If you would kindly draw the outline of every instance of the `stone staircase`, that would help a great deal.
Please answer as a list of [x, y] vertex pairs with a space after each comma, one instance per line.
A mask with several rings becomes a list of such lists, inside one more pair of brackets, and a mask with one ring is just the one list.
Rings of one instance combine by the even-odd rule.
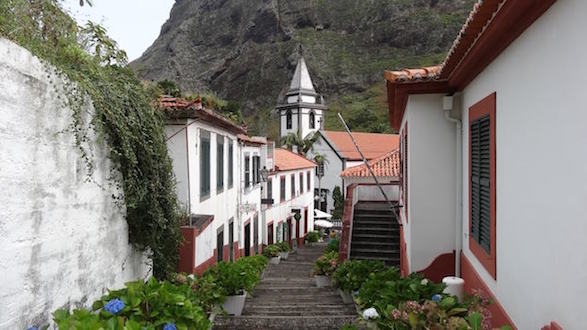
[[296, 253], [291, 253], [287, 261], [282, 260], [279, 265], [268, 265], [263, 278], [253, 292], [253, 297], [247, 298], [242, 316], [238, 317], [216, 317], [213, 329], [340, 329], [344, 324], [356, 323], [357, 315], [354, 304], [345, 305], [334, 288], [317, 288], [311, 275], [314, 260], [318, 258], [323, 252], [325, 245], [299, 248]]
[[384, 261], [387, 266], [400, 267], [400, 228], [393, 211], [389, 209], [389, 205], [384, 202], [358, 202], [354, 208], [354, 216], [352, 226], [352, 231], [350, 253], [350, 259], [373, 260], [379, 260]]

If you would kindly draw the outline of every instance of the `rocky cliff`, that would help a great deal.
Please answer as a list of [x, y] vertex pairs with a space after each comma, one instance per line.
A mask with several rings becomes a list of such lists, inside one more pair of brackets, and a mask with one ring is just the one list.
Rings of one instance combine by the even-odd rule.
[[272, 108], [283, 94], [294, 71], [299, 45], [301, 45], [317, 90], [325, 95], [327, 103], [337, 100], [342, 96], [364, 91], [383, 79], [382, 70], [440, 63], [475, 0], [176, 0], [168, 20], [163, 26], [159, 37], [149, 49], [131, 65], [141, 78], [149, 80], [169, 79], [177, 82], [185, 91], [213, 91], [223, 98], [240, 102], [245, 113], [249, 115], [261, 108]]

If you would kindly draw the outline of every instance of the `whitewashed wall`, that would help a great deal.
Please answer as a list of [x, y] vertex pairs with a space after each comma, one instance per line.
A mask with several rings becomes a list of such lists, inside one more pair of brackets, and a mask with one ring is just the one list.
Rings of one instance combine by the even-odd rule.
[[442, 109], [442, 95], [411, 95], [408, 101], [403, 126], [407, 120], [408, 130], [408, 184], [408, 221], [405, 234], [410, 271], [419, 271], [429, 266], [435, 258], [442, 254], [451, 252], [455, 249], [456, 209], [456, 136], [454, 125], [445, 119]]
[[[241, 144], [240, 147], [242, 150], [243, 155], [242, 160], [244, 163], [244, 154], [249, 156], [250, 179], [251, 185], [249, 188], [245, 188], [244, 181], [244, 165], [238, 169], [241, 173], [242, 177], [242, 182], [241, 193], [242, 195], [240, 204], [243, 206], [238, 210], [239, 214], [241, 226], [240, 233], [240, 249], [254, 247], [254, 236], [255, 232], [254, 227], [254, 217], [258, 216], [257, 231], [257, 240], [258, 244], [262, 244], [262, 221], [260, 213], [261, 207], [261, 183], [254, 184], [253, 173], [253, 156], [262, 156], [262, 147], [258, 146], [253, 146]], [[250, 232], [251, 238], [249, 247], [245, 247], [245, 227], [244, 223], [250, 219]], [[262, 163], [264, 161], [260, 159]]]
[[[108, 185], [107, 179], [110, 174], [111, 165], [107, 158], [108, 151], [102, 143], [92, 139], [95, 167], [92, 178], [96, 183], [88, 182], [79, 150], [68, 127], [72, 120], [72, 111], [62, 105], [53, 87], [62, 85], [62, 80], [46, 71], [46, 67], [26, 50], [0, 37], [0, 206], [0, 273], [4, 275], [0, 285], [0, 329], [23, 329], [31, 325], [48, 324], [52, 311], [64, 306], [87, 306], [106, 292], [106, 288], [120, 288], [127, 281], [145, 277], [151, 273], [146, 259], [129, 246], [127, 225], [124, 216], [125, 211], [113, 203], [111, 195], [120, 193]], [[91, 113], [94, 109], [88, 104], [84, 109]]]
[[[317, 154], [325, 156], [326, 160], [324, 167], [324, 175], [321, 180], [320, 184], [323, 189], [328, 189], [329, 193], [326, 199], [327, 203], [327, 211], [330, 213], [334, 208], [334, 202], [332, 197], [332, 193], [335, 186], [339, 186], [343, 190], [343, 181], [340, 175], [344, 168], [344, 163], [329, 145], [323, 137], [320, 137], [314, 145], [314, 149], [307, 154], [307, 158], [312, 159]], [[319, 182], [317, 177], [315, 177], [315, 188], [318, 188]], [[318, 208], [318, 204], [316, 201], [316, 208]], [[342, 195], [346, 194], [345, 190]]]
[[[587, 3], [583, 0], [566, 0], [557, 2], [513, 43], [464, 90], [463, 97], [464, 122], [468, 123], [468, 108], [489, 94], [496, 92], [496, 166], [497, 212], [496, 216], [497, 236], [497, 281], [491, 277], [468, 249], [468, 236], [464, 240], [464, 253], [508, 313], [519, 329], [538, 329], [554, 320], [566, 329], [585, 329], [584, 315], [587, 292], [587, 184], [587, 146], [587, 107], [585, 103], [585, 90], [587, 86], [587, 69], [582, 63], [587, 57], [587, 45], [585, 41]], [[464, 125], [463, 192], [468, 195], [468, 128]], [[469, 219], [468, 203], [464, 203], [462, 219]], [[464, 221], [463, 232], [468, 234], [468, 222]]]

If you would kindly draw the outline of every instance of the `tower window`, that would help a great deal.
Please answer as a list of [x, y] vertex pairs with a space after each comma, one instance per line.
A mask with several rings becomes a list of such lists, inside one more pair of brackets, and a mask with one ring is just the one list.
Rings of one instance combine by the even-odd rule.
[[315, 129], [315, 116], [314, 112], [310, 112], [309, 117], [309, 126], [311, 129]]
[[292, 129], [292, 114], [291, 110], [288, 110], [286, 114], [286, 129]]

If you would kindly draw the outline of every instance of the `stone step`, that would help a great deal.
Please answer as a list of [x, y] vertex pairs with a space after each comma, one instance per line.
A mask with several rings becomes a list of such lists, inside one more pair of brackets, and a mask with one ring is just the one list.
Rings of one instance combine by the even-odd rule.
[[310, 286], [300, 286], [274, 287], [263, 287], [257, 286], [253, 292], [253, 296], [274, 295], [321, 295], [328, 294], [332, 292], [331, 288], [319, 288], [314, 285]]
[[343, 305], [342, 298], [337, 294], [330, 295], [312, 294], [298, 294], [296, 295], [286, 295], [264, 296], [255, 296], [245, 303], [247, 304], [258, 305], [280, 303], [286, 302], [289, 304], [302, 304], [306, 305], [327, 304], [339, 304]]
[[242, 315], [265, 315], [270, 316], [274, 315], [289, 316], [299, 316], [344, 315], [352, 315], [356, 314], [356, 308], [352, 306], [324, 305], [303, 306], [299, 305], [280, 305], [276, 306], [256, 306], [246, 307]]
[[383, 242], [378, 242], [362, 240], [353, 240], [351, 243], [352, 247], [369, 248], [384, 249], [398, 248], [399, 246], [399, 240], [395, 241], [392, 240]]
[[353, 233], [352, 236], [352, 242], [356, 241], [365, 242], [392, 242], [396, 240], [399, 240], [399, 232], [398, 234], [390, 235], [383, 234], [363, 233]]
[[353, 222], [353, 228], [360, 227], [387, 227], [391, 228], [398, 227], [398, 225], [393, 223], [393, 221], [387, 220], [388, 219], [382, 221], [371, 219], [354, 219]]
[[248, 316], [216, 318], [213, 329], [217, 329], [222, 330], [226, 329], [235, 330], [268, 330], [272, 329], [291, 330], [309, 329], [338, 330], [345, 325], [358, 323], [358, 319], [356, 315], [340, 315], [318, 316], [276, 316], [246, 315]]
[[352, 260], [372, 260], [383, 261], [386, 265], [391, 266], [399, 266], [400, 262], [399, 257], [395, 258], [391, 258], [374, 256], [350, 256], [351, 261]]

